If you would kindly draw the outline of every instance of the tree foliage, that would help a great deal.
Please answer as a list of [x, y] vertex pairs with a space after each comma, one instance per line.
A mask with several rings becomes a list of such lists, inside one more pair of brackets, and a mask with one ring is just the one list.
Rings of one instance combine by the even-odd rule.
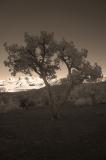
[[55, 44], [56, 44], [55, 40], [54, 39], [54, 34], [52, 33], [48, 33], [44, 31], [42, 31], [40, 35], [41, 36], [33, 36], [27, 33], [26, 32], [24, 36], [25, 46], [20, 46], [16, 44], [10, 45], [9, 46], [6, 42], [4, 45], [5, 48], [8, 53], [8, 60], [4, 62], [7, 67], [8, 65], [10, 71], [12, 75], [16, 75], [17, 72], [21, 72], [27, 74], [31, 74], [32, 71], [35, 71], [41, 78], [46, 77], [47, 79], [50, 78], [50, 79], [55, 78], [56, 74], [56, 70], [59, 68], [59, 64], [57, 60], [53, 60], [53, 57], [56, 52], [57, 48]]
[[68, 42], [63, 39], [59, 44], [59, 59], [64, 62], [64, 63], [66, 66], [68, 70], [68, 78], [71, 79], [69, 80], [74, 82], [72, 83], [76, 83], [78, 80], [78, 83], [82, 83], [84, 79], [88, 79], [95, 80], [95, 81], [102, 76], [102, 70], [100, 66], [96, 63], [93, 65], [91, 65], [89, 61], [87, 59], [87, 55], [88, 51], [85, 49], [78, 50], [73, 42]]
[[74, 86], [79, 84], [84, 82], [82, 81], [86, 80], [97, 81], [97, 79], [102, 77], [102, 70], [100, 66], [96, 63], [92, 66], [88, 60], [87, 59], [88, 50], [84, 49], [78, 50], [75, 45], [71, 40], [71, 42], [67, 42], [67, 41], [63, 39], [59, 44], [58, 47], [59, 51], [58, 56], [61, 61], [66, 65], [68, 72], [68, 76], [69, 86], [66, 92], [63, 100], [63, 104], [65, 103], [67, 99], [70, 94], [70, 92], [74, 87]]

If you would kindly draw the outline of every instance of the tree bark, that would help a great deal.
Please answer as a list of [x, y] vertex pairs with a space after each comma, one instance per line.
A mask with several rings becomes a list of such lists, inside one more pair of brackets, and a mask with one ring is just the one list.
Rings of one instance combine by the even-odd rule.
[[[68, 97], [69, 97], [71, 92], [73, 88], [73, 84], [69, 84], [69, 86], [65, 94], [64, 99], [62, 103], [62, 105], [64, 105], [68, 99]], [[71, 83], [71, 82], [70, 81], [70, 83]]]
[[51, 118], [56, 119], [58, 119], [59, 116], [58, 115], [57, 108], [54, 103], [54, 99], [53, 98], [50, 84], [47, 82], [46, 77], [43, 77], [43, 80], [47, 89], [48, 94], [49, 98], [49, 104], [51, 112], [53, 117]]
[[69, 77], [68, 78], [69, 84], [64, 96], [63, 100], [62, 101], [59, 105], [58, 107], [58, 111], [59, 111], [63, 108], [65, 104], [68, 99], [68, 97], [69, 97], [72, 90], [73, 90], [74, 86], [73, 82], [71, 78], [71, 69], [67, 66], [69, 65], [66, 65], [68, 70], [68, 75]]

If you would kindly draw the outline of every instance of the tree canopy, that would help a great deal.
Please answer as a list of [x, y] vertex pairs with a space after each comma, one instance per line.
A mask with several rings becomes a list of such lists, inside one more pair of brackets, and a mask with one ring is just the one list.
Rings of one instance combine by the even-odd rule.
[[56, 74], [56, 70], [59, 69], [59, 65], [58, 60], [55, 59], [57, 58], [53, 58], [56, 53], [57, 49], [55, 40], [54, 39], [54, 34], [52, 33], [47, 33], [46, 31], [42, 31], [40, 35], [41, 36], [33, 36], [27, 33], [26, 32], [24, 36], [25, 46], [19, 46], [18, 44], [8, 45], [6, 42], [4, 45], [5, 48], [8, 53], [8, 60], [4, 62], [7, 67], [8, 65], [10, 71], [12, 75], [16, 75], [17, 72], [21, 72], [27, 74], [31, 74], [32, 71], [35, 71], [41, 78], [46, 77], [52, 79], [50, 78], [55, 78]]
[[88, 50], [84, 49], [82, 49], [78, 50], [75, 45], [74, 42], [70, 41], [72, 42], [67, 42], [67, 41], [63, 39], [59, 44], [59, 59], [64, 62], [64, 63], [66, 66], [68, 70], [68, 76], [69, 80], [76, 84], [77, 83], [81, 83], [85, 80], [84, 79], [96, 80], [95, 81], [102, 76], [102, 70], [100, 66], [96, 63], [93, 65], [91, 65], [89, 61], [87, 59]]

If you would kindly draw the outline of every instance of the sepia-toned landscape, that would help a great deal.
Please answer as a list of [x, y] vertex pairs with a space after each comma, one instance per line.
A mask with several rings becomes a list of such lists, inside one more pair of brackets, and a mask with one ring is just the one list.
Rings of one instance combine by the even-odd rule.
[[0, 0], [0, 160], [95, 160], [106, 160], [106, 62], [105, 64], [106, 58], [106, 4], [105, 0], [98, 1], [94, 0], [93, 1], [83, 0], [76, 1], [72, 0], [57, 0], [52, 1], [48, 0], [43, 1], [39, 0], [23, 0], [19, 1], [9, 0], [6, 1]]

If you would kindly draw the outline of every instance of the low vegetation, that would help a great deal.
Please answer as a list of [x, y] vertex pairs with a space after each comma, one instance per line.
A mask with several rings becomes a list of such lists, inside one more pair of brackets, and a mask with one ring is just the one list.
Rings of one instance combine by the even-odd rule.
[[[6, 112], [17, 109], [32, 109], [45, 108], [49, 108], [49, 104], [48, 95], [46, 91], [46, 88], [42, 88], [38, 90], [33, 90], [20, 92], [12, 93], [1, 93], [0, 96], [0, 112]], [[68, 98], [67, 102], [69, 102], [71, 108], [71, 105], [76, 106], [83, 106], [85, 105], [92, 106], [96, 104], [106, 103], [106, 82], [101, 82], [97, 83], [87, 83], [81, 84], [75, 87]], [[64, 89], [68, 86], [65, 84], [61, 86], [52, 86], [52, 93], [54, 97], [55, 104], [57, 105], [61, 104], [61, 99], [64, 98]]]

